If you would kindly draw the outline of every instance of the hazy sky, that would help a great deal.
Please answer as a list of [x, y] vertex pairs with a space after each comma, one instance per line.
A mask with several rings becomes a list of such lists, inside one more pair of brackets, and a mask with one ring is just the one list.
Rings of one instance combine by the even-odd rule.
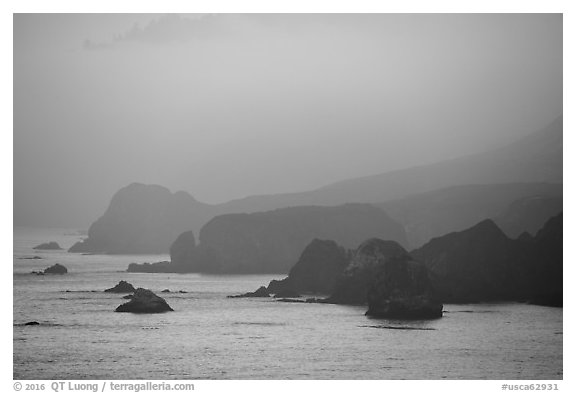
[[104, 211], [114, 191], [134, 181], [164, 185], [174, 191], [184, 189], [201, 201], [215, 203], [254, 194], [302, 191], [352, 177], [374, 174], [481, 151], [540, 129], [562, 113], [562, 16], [557, 14], [382, 15], [185, 15], [179, 16], [110, 14], [22, 15], [14, 16], [14, 225], [70, 226], [86, 227]]

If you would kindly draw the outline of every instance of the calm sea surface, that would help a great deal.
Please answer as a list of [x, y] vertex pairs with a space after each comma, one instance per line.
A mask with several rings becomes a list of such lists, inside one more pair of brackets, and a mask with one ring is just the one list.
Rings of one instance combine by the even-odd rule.
[[[465, 379], [562, 379], [563, 309], [517, 304], [445, 305], [446, 314], [440, 320], [412, 322], [370, 319], [364, 316], [365, 308], [322, 304], [279, 303], [272, 299], [226, 299], [227, 295], [250, 291], [281, 277], [268, 275], [228, 276], [127, 273], [123, 272], [131, 262], [167, 260], [168, 256], [106, 256], [69, 254], [64, 251], [36, 251], [31, 248], [40, 243], [53, 240], [68, 249], [79, 237], [66, 234], [67, 230], [36, 230], [16, 228], [14, 232], [13, 317], [14, 379]], [[188, 292], [161, 294], [176, 312], [162, 314], [140, 315], [113, 312], [118, 305], [126, 301], [120, 295], [103, 293], [104, 289], [114, 286], [121, 279], [130, 281], [135, 287], [149, 288], [157, 293], [164, 289]], [[33, 270], [41, 270], [55, 263], [62, 263], [70, 273], [63, 276], [39, 276], [28, 274]], [[20, 326], [28, 321], [39, 321], [41, 326]], [[41, 260], [19, 259], [39, 255]]]

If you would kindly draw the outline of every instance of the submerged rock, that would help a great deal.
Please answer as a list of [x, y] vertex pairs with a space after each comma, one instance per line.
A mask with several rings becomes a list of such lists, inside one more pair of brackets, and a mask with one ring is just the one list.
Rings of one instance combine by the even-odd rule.
[[33, 248], [33, 249], [38, 250], [63, 250], [63, 248], [61, 248], [57, 242], [53, 241], [50, 242], [44, 243], [43, 243], [34, 247]]
[[68, 271], [66, 267], [60, 264], [56, 263], [56, 264], [47, 268], [42, 272], [45, 274], [66, 274]]
[[136, 289], [134, 288], [132, 284], [128, 283], [127, 281], [121, 280], [115, 287], [107, 289], [103, 292], [118, 293], [131, 293], [135, 292]]
[[145, 313], [161, 313], [169, 311], [174, 311], [167, 303], [164, 299], [158, 296], [151, 291], [143, 288], [138, 288], [134, 293], [132, 299], [128, 302], [117, 307], [115, 311], [118, 312]]
[[267, 288], [263, 286], [260, 287], [260, 288], [253, 292], [248, 292], [244, 294], [238, 295], [232, 295], [226, 297], [230, 298], [236, 298], [257, 297], [270, 297], [270, 294]]

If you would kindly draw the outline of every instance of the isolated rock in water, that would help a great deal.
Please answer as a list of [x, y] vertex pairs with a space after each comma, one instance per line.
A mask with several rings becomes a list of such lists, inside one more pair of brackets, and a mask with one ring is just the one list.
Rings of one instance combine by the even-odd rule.
[[238, 295], [232, 295], [226, 297], [230, 298], [236, 298], [257, 297], [270, 297], [270, 294], [267, 288], [263, 286], [262, 285], [259, 289], [253, 292], [249, 292], [244, 294]]
[[56, 264], [45, 269], [43, 273], [46, 274], [66, 274], [68, 271], [66, 267], [57, 263], [58, 264]]
[[165, 289], [160, 292], [164, 293], [168, 293], [172, 292], [168, 289]]
[[115, 287], [107, 289], [103, 292], [120, 293], [131, 293], [135, 292], [135, 288], [129, 283], [127, 281], [121, 280]]
[[169, 311], [174, 311], [166, 302], [164, 299], [158, 296], [151, 291], [143, 288], [138, 288], [134, 293], [132, 299], [128, 302], [117, 307], [115, 311], [118, 312], [145, 313], [161, 313]]
[[43, 243], [34, 247], [33, 248], [33, 249], [38, 250], [62, 250], [62, 249], [57, 242], [53, 241], [47, 243]]
[[326, 300], [331, 303], [342, 304], [366, 304], [367, 300], [367, 292], [373, 283], [377, 274], [383, 265], [389, 261], [406, 261], [411, 259], [409, 255], [403, 247], [394, 241], [390, 241], [374, 238], [366, 241], [359, 246], [354, 255], [350, 263], [347, 267], [336, 285], [332, 295]]
[[29, 321], [31, 322], [27, 322], [22, 325], [26, 326], [33, 326], [40, 325], [40, 323], [36, 321]]
[[31, 257], [20, 257], [17, 259], [24, 260], [39, 260], [44, 258], [37, 256], [33, 256]]
[[429, 319], [442, 317], [443, 304], [439, 301], [430, 281], [428, 269], [423, 264], [404, 258], [389, 258], [378, 266], [375, 279], [367, 292], [368, 310], [365, 315], [382, 318], [405, 319]]

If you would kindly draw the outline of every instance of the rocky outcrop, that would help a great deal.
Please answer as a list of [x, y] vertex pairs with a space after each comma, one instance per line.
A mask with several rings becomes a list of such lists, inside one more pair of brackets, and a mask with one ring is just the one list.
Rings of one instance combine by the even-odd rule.
[[54, 241], [49, 241], [51, 242], [43, 243], [34, 247], [33, 248], [33, 249], [38, 250], [63, 250], [58, 243]]
[[207, 264], [202, 258], [191, 261], [190, 266], [197, 271], [201, 269], [198, 263], [204, 263], [204, 267], [211, 266], [210, 272], [233, 273], [287, 273], [307, 245], [315, 238], [331, 239], [347, 248], [356, 248], [364, 239], [375, 236], [386, 237], [404, 243], [405, 239], [403, 228], [391, 219], [381, 210], [369, 205], [349, 204], [335, 207], [298, 207], [282, 209], [262, 213], [225, 215], [216, 217], [203, 227], [200, 233], [200, 244], [198, 248], [204, 251], [211, 263]]
[[519, 268], [521, 258], [515, 243], [504, 234], [492, 220], [485, 220], [466, 230], [449, 234], [432, 240], [427, 244], [411, 253], [414, 258], [424, 263], [432, 273], [433, 282], [444, 302], [453, 303], [459, 303], [504, 300], [515, 300], [520, 282], [518, 275], [513, 273]]
[[534, 249], [530, 253], [530, 261], [529, 276], [531, 277], [528, 296], [528, 301], [535, 304], [560, 307], [563, 306], [563, 215], [559, 214], [546, 222], [542, 229], [538, 231], [533, 241]]
[[42, 272], [45, 274], [67, 274], [68, 272], [67, 268], [64, 266], [60, 264], [56, 263], [56, 264], [47, 268]]
[[263, 286], [260, 287], [260, 288], [253, 292], [248, 292], [244, 294], [238, 295], [234, 295], [226, 296], [229, 298], [244, 298], [261, 297], [259, 298], [266, 297], [270, 297], [270, 294], [267, 288]]
[[121, 280], [117, 285], [112, 288], [107, 289], [103, 292], [116, 293], [131, 293], [135, 292], [136, 289], [129, 283], [127, 281]]
[[327, 302], [339, 304], [366, 304], [368, 299], [367, 295], [368, 289], [372, 286], [377, 275], [385, 264], [391, 261], [407, 261], [411, 259], [409, 255], [403, 247], [394, 241], [389, 241], [376, 238], [372, 238], [362, 243], [355, 252], [350, 263], [346, 268], [336, 284], [333, 293], [327, 300]]
[[164, 299], [158, 296], [151, 291], [143, 288], [138, 288], [134, 293], [130, 301], [121, 305], [116, 308], [116, 312], [145, 313], [161, 313], [169, 311], [174, 311], [167, 303]]
[[492, 220], [486, 220], [464, 231], [449, 234], [432, 240], [424, 246], [412, 252], [413, 258], [424, 263], [431, 272], [432, 283], [445, 303], [462, 303], [492, 301], [529, 301], [542, 304], [557, 305], [562, 304], [562, 214], [549, 220], [546, 224], [534, 237], [524, 236], [517, 240], [509, 239]]
[[428, 270], [423, 264], [404, 258], [388, 258], [377, 267], [377, 271], [374, 281], [367, 291], [368, 310], [365, 315], [380, 318], [405, 319], [429, 319], [442, 317], [443, 306], [431, 284]]
[[69, 252], [90, 253], [125, 254], [163, 254], [169, 252], [170, 247], [180, 234], [191, 229], [200, 222], [204, 223], [211, 217], [210, 206], [198, 202], [187, 193], [181, 191], [173, 193], [161, 186], [134, 183], [117, 191], [112, 199], [109, 206], [104, 215], [92, 224], [88, 232], [88, 238], [70, 247]]
[[129, 266], [129, 272], [171, 272], [180, 273], [193, 272], [235, 274], [287, 273], [307, 245], [315, 238], [331, 238], [344, 246], [354, 248], [367, 237], [382, 235], [405, 242], [403, 228], [392, 220], [381, 210], [369, 205], [349, 204], [335, 207], [297, 207], [250, 214], [230, 214], [216, 217], [203, 227], [200, 234], [200, 243], [197, 247], [190, 234], [182, 234], [171, 248], [172, 263], [143, 264], [139, 265], [133, 264]]
[[280, 297], [294, 297], [284, 295], [289, 294], [310, 293], [331, 294], [337, 281], [350, 261], [350, 253], [346, 251], [343, 247], [338, 246], [335, 241], [314, 239], [311, 243], [306, 246], [297, 262], [291, 269], [287, 277], [283, 280], [272, 280], [268, 286], [268, 290]]

